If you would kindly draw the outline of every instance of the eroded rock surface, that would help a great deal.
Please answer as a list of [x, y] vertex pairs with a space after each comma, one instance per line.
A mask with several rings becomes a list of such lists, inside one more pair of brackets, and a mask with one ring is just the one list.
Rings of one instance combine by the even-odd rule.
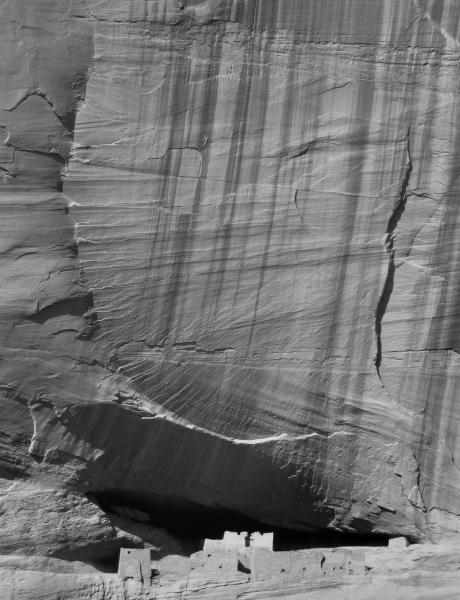
[[31, 494], [65, 516], [59, 525], [32, 529], [32, 544], [16, 533], [2, 542], [7, 554], [80, 558], [81, 536], [86, 537], [93, 557], [110, 557], [129, 535], [142, 544], [143, 534], [122, 532], [113, 524], [86, 526], [104, 515], [100, 497], [153, 517], [169, 506], [227, 510], [275, 527], [408, 536], [414, 540], [434, 539], [459, 530], [460, 486], [457, 398], [459, 329], [458, 174], [459, 8], [455, 0], [349, 0], [263, 0], [64, 0], [7, 0], [1, 3], [0, 144], [1, 275], [3, 284], [0, 300], [1, 487], [8, 521], [27, 524], [32, 517]]

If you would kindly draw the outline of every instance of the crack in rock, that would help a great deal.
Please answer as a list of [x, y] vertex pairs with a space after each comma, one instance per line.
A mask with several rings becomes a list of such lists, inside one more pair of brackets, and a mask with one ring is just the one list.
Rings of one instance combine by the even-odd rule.
[[405, 174], [401, 187], [398, 201], [395, 206], [388, 222], [385, 234], [385, 248], [388, 259], [388, 266], [384, 284], [377, 305], [375, 313], [376, 355], [374, 361], [378, 377], [383, 384], [380, 372], [380, 368], [382, 363], [382, 321], [385, 314], [394, 288], [395, 262], [395, 250], [394, 246], [395, 236], [395, 231], [405, 210], [408, 196], [408, 188], [413, 169], [410, 144], [410, 126], [407, 132], [406, 138], [407, 156]]
[[43, 92], [39, 89], [35, 89], [25, 94], [12, 108], [6, 109], [5, 108], [5, 112], [13, 112], [23, 104], [27, 100], [32, 97], [37, 96], [43, 99], [49, 106], [56, 117], [61, 123], [64, 128], [70, 133], [73, 134], [73, 126], [70, 125], [66, 119], [66, 116], [58, 114], [55, 108], [54, 104], [48, 96]]

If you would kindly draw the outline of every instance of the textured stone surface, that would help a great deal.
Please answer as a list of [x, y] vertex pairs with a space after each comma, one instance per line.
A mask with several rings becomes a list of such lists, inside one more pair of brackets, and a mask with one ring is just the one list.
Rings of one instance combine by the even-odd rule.
[[[23, 489], [25, 507], [31, 490], [67, 515], [61, 525], [36, 535], [35, 553], [58, 556], [66, 543], [80, 548], [68, 503], [76, 498], [77, 521], [102, 509], [88, 504], [87, 493], [135, 499], [152, 512], [183, 503], [231, 510], [275, 526], [305, 529], [316, 527], [404, 536], [421, 540], [460, 530], [460, 485], [457, 399], [459, 328], [458, 176], [459, 8], [455, 0], [322, 0], [182, 0], [35, 0], [6, 0], [0, 4], [0, 151], [1, 271], [0, 322], [0, 471], [6, 514], [13, 510]], [[30, 554], [19, 534], [5, 540], [5, 553]], [[103, 547], [120, 544], [112, 526], [93, 534]], [[17, 523], [31, 520], [26, 509]]]

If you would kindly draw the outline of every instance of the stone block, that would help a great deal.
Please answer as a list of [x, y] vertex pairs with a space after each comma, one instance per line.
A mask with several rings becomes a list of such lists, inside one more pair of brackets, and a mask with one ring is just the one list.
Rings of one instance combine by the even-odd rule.
[[122, 548], [120, 550], [118, 572], [118, 576], [123, 580], [131, 579], [146, 584], [150, 584], [151, 574], [151, 564], [150, 549], [132, 549]]
[[254, 532], [250, 537], [250, 548], [265, 548], [269, 550], [273, 550], [273, 533], [271, 532], [266, 533], [262, 534], [258, 532]]
[[406, 537], [400, 536], [401, 537], [390, 538], [388, 542], [388, 547], [393, 550], [402, 550], [408, 547], [410, 545]]

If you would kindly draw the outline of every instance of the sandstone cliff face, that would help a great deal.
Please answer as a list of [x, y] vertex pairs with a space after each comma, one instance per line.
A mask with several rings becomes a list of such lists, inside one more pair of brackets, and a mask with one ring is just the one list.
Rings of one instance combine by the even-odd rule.
[[[225, 508], [273, 526], [304, 530], [316, 527], [423, 538], [458, 529], [460, 510], [456, 394], [459, 384], [459, 207], [458, 75], [460, 10], [455, 0], [348, 0], [204, 0], [162, 1], [82, 0], [9, 0], [1, 4], [0, 165], [2, 295], [0, 301], [2, 422], [0, 467], [6, 508], [35, 493], [39, 505], [56, 489], [53, 505], [66, 506], [70, 496], [80, 497], [84, 514], [88, 494], [136, 499], [153, 511], [170, 503]], [[16, 542], [16, 551], [64, 557], [78, 536], [69, 520], [52, 525], [44, 543]], [[89, 533], [88, 546], [116, 547], [123, 535], [111, 527]], [[9, 537], [0, 540], [3, 555], [12, 551]]]

